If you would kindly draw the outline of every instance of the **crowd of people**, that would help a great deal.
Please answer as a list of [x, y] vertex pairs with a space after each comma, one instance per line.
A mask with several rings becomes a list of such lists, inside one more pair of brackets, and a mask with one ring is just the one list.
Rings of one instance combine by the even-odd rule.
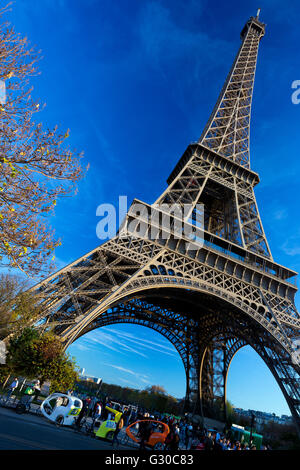
[[[103, 401], [96, 397], [86, 397], [78, 396], [82, 399], [83, 406], [76, 422], [78, 427], [80, 427], [81, 421], [84, 416], [92, 418], [93, 422], [97, 420], [105, 421], [108, 420], [113, 419], [113, 415], [106, 407], [113, 408], [113, 405], [107, 396]], [[123, 410], [122, 417], [124, 425], [127, 426], [131, 418], [134, 419], [136, 415], [129, 406]], [[68, 394], [72, 394], [72, 391], [68, 391]]]
[[[216, 431], [211, 431], [189, 421], [185, 418], [179, 419], [169, 416], [149, 415], [147, 412], [143, 417], [139, 415], [139, 419], [149, 419], [151, 424], [151, 419], [158, 419], [168, 425], [170, 431], [165, 440], [165, 450], [175, 451], [178, 450], [192, 450], [217, 451], [230, 450], [258, 450], [253, 440], [249, 443], [236, 441], [230, 435], [230, 430], [227, 434]], [[151, 425], [145, 428], [145, 434], [142, 430], [142, 438], [148, 440], [151, 433]], [[261, 446], [261, 450], [271, 450], [266, 446]]]
[[[157, 426], [151, 421], [159, 421], [168, 425], [169, 432], [166, 436], [164, 443], [164, 449], [172, 451], [181, 450], [203, 450], [207, 451], [240, 450], [258, 450], [254, 442], [240, 442], [234, 439], [230, 432], [222, 433], [215, 430], [208, 430], [190, 421], [186, 416], [182, 418], [178, 418], [161, 413], [155, 413], [151, 414], [145, 410], [132, 405], [122, 406], [111, 402], [110, 398], [100, 399], [98, 397], [78, 396], [82, 401], [83, 405], [75, 424], [78, 429], [80, 429], [83, 417], [92, 419], [92, 426], [97, 421], [114, 420], [114, 414], [109, 411], [109, 408], [115, 408], [116, 405], [122, 413], [117, 423], [112, 445], [119, 445], [118, 437], [121, 430], [136, 421], [140, 421], [138, 433], [141, 450], [145, 449], [152, 433]], [[40, 392], [40, 386], [39, 381], [35, 381], [24, 390], [24, 394], [29, 393], [31, 402], [33, 397], [37, 397]], [[9, 400], [12, 394], [18, 387], [18, 378], [14, 378], [9, 386], [5, 399]], [[261, 446], [261, 450], [271, 450], [266, 446]], [[66, 393], [73, 395], [74, 391], [70, 390]]]
[[[241, 442], [236, 440], [231, 436], [230, 431], [226, 433], [208, 430], [197, 424], [193, 423], [186, 418], [177, 418], [173, 416], [168, 416], [163, 413], [155, 413], [151, 414], [143, 409], [136, 409], [138, 407], [122, 406], [122, 415], [118, 423], [112, 444], [117, 446], [119, 442], [118, 438], [120, 430], [137, 421], [141, 421], [139, 428], [140, 450], [145, 449], [152, 433], [156, 426], [150, 422], [153, 420], [168, 424], [169, 431], [164, 443], [164, 449], [172, 451], [181, 450], [203, 450], [207, 451], [240, 450], [258, 450], [254, 442]], [[113, 418], [112, 414], [106, 408], [114, 406], [106, 396], [105, 400], [101, 401], [95, 398], [82, 398], [83, 402], [83, 407], [78, 419], [78, 427], [83, 416], [88, 416], [92, 418], [94, 423], [98, 419], [104, 421]], [[269, 450], [267, 446], [262, 446], [260, 450]]]

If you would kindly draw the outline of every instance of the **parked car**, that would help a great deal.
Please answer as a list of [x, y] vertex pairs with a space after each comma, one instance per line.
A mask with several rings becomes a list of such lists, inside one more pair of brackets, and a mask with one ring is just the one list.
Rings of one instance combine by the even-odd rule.
[[82, 408], [83, 404], [81, 400], [74, 396], [70, 396], [66, 394], [60, 393], [53, 393], [43, 401], [40, 407], [43, 415], [50, 420], [60, 425], [65, 425], [69, 426], [73, 425]]

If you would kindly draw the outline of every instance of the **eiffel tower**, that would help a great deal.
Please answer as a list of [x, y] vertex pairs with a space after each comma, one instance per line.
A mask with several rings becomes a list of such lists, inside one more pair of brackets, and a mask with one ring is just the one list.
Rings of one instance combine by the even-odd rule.
[[174, 229], [175, 215], [171, 221], [169, 237], [163, 237], [160, 226], [150, 238], [150, 222], [145, 219], [143, 212], [137, 213], [133, 208], [137, 202], [148, 211], [153, 207], [135, 199], [126, 216], [127, 235], [120, 236], [120, 231], [112, 238], [33, 287], [33, 291], [39, 296], [43, 309], [40, 325], [44, 328], [52, 327], [59, 336], [66, 348], [86, 333], [103, 326], [119, 323], [130, 323], [146, 326], [164, 335], [176, 348], [184, 364], [186, 376], [185, 410], [201, 416], [215, 417], [221, 411], [226, 415], [226, 382], [231, 361], [240, 348], [250, 345], [264, 361], [276, 380], [285, 398], [300, 434], [300, 416], [299, 363], [295, 359], [295, 342], [300, 334], [300, 318], [294, 304], [296, 272], [277, 264], [273, 259], [258, 211], [254, 190], [259, 181], [259, 175], [250, 169], [249, 138], [251, 104], [259, 43], [265, 32], [265, 25], [260, 21], [258, 16], [249, 18], [241, 32], [241, 44], [216, 104], [199, 140], [188, 146], [167, 180], [168, 186], [154, 204], [188, 204], [192, 211], [185, 217], [193, 227], [198, 204], [204, 204], [204, 217], [202, 231], [203, 242], [187, 251], [187, 236], [176, 237]]

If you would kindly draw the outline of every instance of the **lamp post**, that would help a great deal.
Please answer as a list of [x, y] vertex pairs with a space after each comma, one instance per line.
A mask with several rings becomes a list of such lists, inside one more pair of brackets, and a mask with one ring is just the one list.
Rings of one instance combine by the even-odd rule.
[[250, 435], [250, 443], [249, 443], [251, 446], [252, 439], [253, 429], [255, 421], [255, 415], [252, 411], [251, 416], [251, 420]]

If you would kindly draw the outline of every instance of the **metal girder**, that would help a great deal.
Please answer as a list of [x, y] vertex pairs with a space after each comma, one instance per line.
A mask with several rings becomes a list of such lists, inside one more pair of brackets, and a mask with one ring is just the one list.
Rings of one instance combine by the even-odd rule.
[[258, 49], [259, 43], [265, 31], [265, 25], [253, 17], [247, 23], [244, 29], [242, 37], [242, 43], [235, 60], [218, 99], [216, 105], [200, 138], [199, 142], [206, 146], [246, 167], [250, 167], [249, 148], [250, 116]]

